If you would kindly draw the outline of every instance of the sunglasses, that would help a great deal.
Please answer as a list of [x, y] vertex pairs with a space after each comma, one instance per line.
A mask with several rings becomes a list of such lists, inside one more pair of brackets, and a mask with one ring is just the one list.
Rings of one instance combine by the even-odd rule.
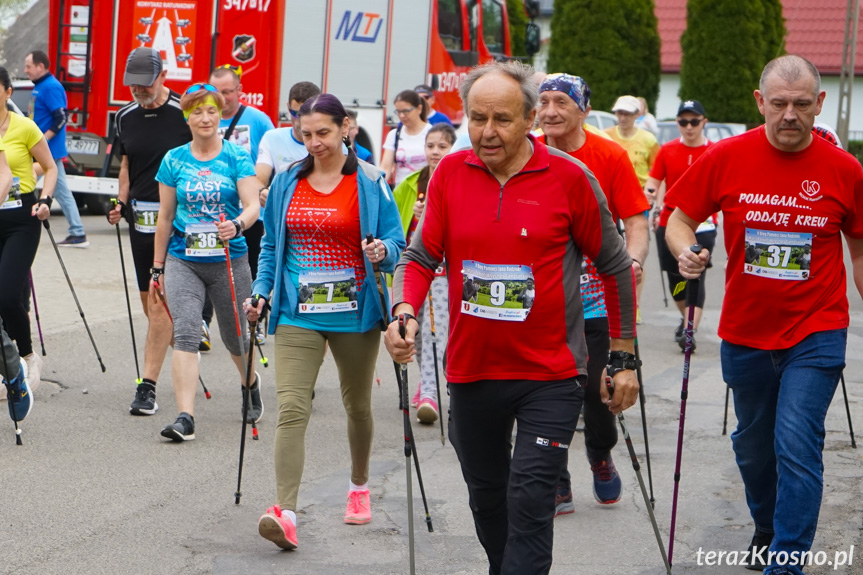
[[400, 116], [404, 116], [408, 114], [417, 109], [416, 107], [411, 107], [404, 109], [400, 110], [396, 109], [395, 113]]
[[297, 119], [301, 116], [299, 116], [299, 111], [296, 111], [290, 108], [289, 107], [289, 112], [292, 117], [293, 118]]
[[188, 95], [193, 94], [203, 89], [209, 92], [218, 93], [218, 91], [215, 87], [210, 84], [206, 83], [197, 83], [190, 86], [184, 93], [184, 95]]
[[225, 69], [230, 70], [236, 74], [239, 80], [241, 79], [242, 73], [242, 66], [236, 65], [238, 66], [227, 64], [216, 67], [216, 69]]
[[686, 127], [687, 125], [691, 125], [692, 127], [696, 127], [700, 125], [700, 123], [705, 119], [701, 118], [689, 119], [691, 120], [683, 119], [678, 119], [677, 121], [678, 125], [682, 127]]

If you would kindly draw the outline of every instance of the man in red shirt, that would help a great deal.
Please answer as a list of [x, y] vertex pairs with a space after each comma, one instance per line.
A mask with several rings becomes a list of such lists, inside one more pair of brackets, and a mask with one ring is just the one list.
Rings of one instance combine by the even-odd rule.
[[[487, 552], [490, 574], [547, 574], [552, 564], [554, 497], [583, 400], [587, 351], [580, 293], [568, 286], [578, 285], [583, 254], [591, 256], [605, 282], [611, 340], [610, 368], [617, 389], [607, 405], [616, 414], [634, 404], [638, 394], [633, 343], [635, 323], [633, 263], [617, 232], [603, 194], [592, 175], [568, 155], [547, 147], [529, 134], [536, 114], [537, 93], [530, 68], [514, 61], [474, 68], [460, 85], [473, 149], [451, 153], [442, 160], [429, 184], [426, 207], [410, 248], [405, 253], [394, 274], [394, 314], [406, 320], [406, 338], [400, 338], [396, 321], [389, 326], [384, 342], [396, 362], [409, 362], [418, 325], [412, 315], [421, 305], [445, 251], [448, 264], [450, 331], [446, 370], [451, 392], [450, 436], [460, 461], [479, 539]], [[532, 305], [527, 308], [517, 297], [533, 284]], [[517, 420], [517, 435], [513, 447], [512, 428]]]
[[738, 423], [732, 442], [755, 528], [748, 565], [770, 575], [804, 573], [794, 560], [810, 549], [816, 530], [823, 489], [823, 449], [826, 413], [845, 363], [845, 350], [849, 317], [842, 243], [843, 234], [849, 247], [858, 291], [863, 292], [863, 169], [855, 158], [810, 132], [824, 101], [818, 70], [805, 59], [790, 54], [768, 62], [754, 95], [766, 125], [713, 145], [669, 191], [669, 200], [678, 207], [669, 219], [666, 237], [684, 278], [697, 278], [708, 262], [707, 249], [695, 254], [689, 250], [699, 223], [718, 210], [722, 210], [728, 264], [726, 272], [726, 291], [719, 328], [723, 377], [733, 391]]
[[[669, 216], [673, 213], [675, 206], [666, 200], [664, 191], [669, 190], [683, 174], [707, 149], [711, 142], [703, 134], [707, 120], [703, 106], [698, 100], [687, 100], [680, 103], [677, 115], [677, 121], [681, 137], [662, 146], [652, 167], [645, 188], [646, 195], [655, 197], [655, 207], [651, 219], [654, 226], [662, 270], [668, 273], [668, 287], [675, 302], [681, 313], [681, 320], [674, 334], [675, 340], [683, 351], [686, 342], [683, 336], [683, 318], [688, 316], [685, 304], [685, 291], [675, 289], [685, 279], [678, 273], [677, 260], [669, 250], [665, 241], [666, 228]], [[716, 236], [716, 223], [712, 216], [700, 224], [696, 231], [696, 241], [712, 254]], [[694, 310], [694, 328], [696, 332], [699, 325], [706, 295], [706, 281], [700, 281], [698, 297]], [[695, 340], [693, 336], [691, 349], [695, 350]], [[664, 180], [665, 186], [661, 186]]]
[[[642, 279], [642, 265], [648, 253], [648, 227], [644, 212], [650, 208], [626, 151], [616, 142], [585, 131], [584, 124], [590, 109], [590, 88], [582, 78], [566, 74], [550, 74], [539, 87], [539, 123], [544, 134], [539, 140], [583, 162], [593, 173], [605, 194], [613, 219], [623, 221], [627, 247], [637, 285]], [[621, 482], [610, 453], [617, 442], [616, 418], [606, 407], [601, 396], [602, 376], [609, 350], [609, 328], [602, 280], [589, 258], [584, 259], [580, 287], [585, 319], [585, 337], [588, 348], [588, 378], [584, 404], [585, 442], [586, 452], [593, 476], [595, 499], [602, 504], [616, 503], [621, 498]], [[556, 498], [556, 515], [570, 513], [574, 510], [569, 470], [564, 468]]]

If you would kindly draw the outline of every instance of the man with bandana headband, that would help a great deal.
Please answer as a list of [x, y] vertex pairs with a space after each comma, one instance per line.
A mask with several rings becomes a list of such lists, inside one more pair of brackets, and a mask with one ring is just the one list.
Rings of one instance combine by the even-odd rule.
[[[544, 133], [541, 140], [583, 162], [595, 175], [608, 201], [608, 206], [615, 220], [624, 222], [627, 250], [633, 261], [632, 265], [637, 284], [642, 281], [642, 265], [648, 253], [647, 219], [642, 215], [649, 207], [625, 150], [615, 142], [585, 130], [585, 120], [590, 110], [590, 88], [581, 77], [564, 74], [550, 74], [539, 87], [539, 124]], [[584, 413], [585, 421], [585, 445], [594, 479], [594, 496], [600, 504], [615, 504], [621, 497], [621, 482], [610, 453], [617, 442], [617, 431], [614, 416], [603, 402], [600, 393], [603, 372], [609, 352], [609, 325], [602, 281], [592, 261], [585, 257], [580, 285], [585, 314], [585, 335], [588, 346], [588, 382], [585, 395]], [[556, 497], [556, 514], [572, 513], [574, 509], [569, 471], [564, 468]]]

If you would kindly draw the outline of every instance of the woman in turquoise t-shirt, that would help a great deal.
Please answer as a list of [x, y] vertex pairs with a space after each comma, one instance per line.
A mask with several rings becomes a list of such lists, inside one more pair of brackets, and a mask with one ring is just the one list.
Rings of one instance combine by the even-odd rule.
[[[224, 99], [210, 84], [195, 84], [186, 91], [179, 102], [193, 135], [190, 143], [171, 150], [165, 156], [156, 177], [160, 185], [160, 204], [154, 248], [153, 281], [157, 290], [166, 299], [174, 324], [174, 346], [172, 373], [178, 416], [175, 422], [162, 429], [161, 435], [175, 441], [194, 440], [194, 403], [199, 371], [197, 357], [200, 338], [201, 314], [206, 296], [212, 300], [218, 320], [221, 338], [237, 367], [242, 385], [245, 374], [244, 354], [248, 346], [248, 334], [240, 307], [234, 309], [223, 241], [228, 241], [236, 293], [250, 294], [251, 276], [243, 230], [257, 222], [259, 211], [255, 173], [249, 154], [239, 146], [223, 140], [217, 131]], [[259, 389], [258, 374], [252, 386], [248, 422], [258, 422], [263, 412]], [[241, 323], [240, 331], [243, 335], [243, 350], [237, 337], [236, 316]]]

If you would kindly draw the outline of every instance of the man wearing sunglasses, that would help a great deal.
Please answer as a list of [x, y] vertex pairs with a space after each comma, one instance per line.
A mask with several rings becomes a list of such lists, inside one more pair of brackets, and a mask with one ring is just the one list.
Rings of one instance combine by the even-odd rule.
[[[654, 209], [651, 215], [651, 223], [656, 233], [657, 244], [662, 270], [668, 274], [668, 288], [681, 314], [680, 322], [674, 333], [674, 338], [682, 350], [686, 347], [683, 334], [684, 318], [688, 316], [685, 304], [685, 290], [675, 290], [676, 286], [685, 280], [679, 273], [677, 260], [670, 252], [665, 241], [666, 228], [669, 217], [676, 207], [665, 200], [665, 193], [707, 149], [710, 143], [703, 134], [707, 120], [703, 106], [698, 100], [686, 100], [680, 104], [677, 114], [677, 122], [681, 136], [678, 140], [671, 141], [662, 146], [650, 172], [645, 188], [645, 194], [649, 199], [654, 200]], [[716, 237], [716, 214], [699, 225], [696, 235], [697, 242], [712, 252]], [[694, 312], [694, 329], [698, 330], [705, 298], [705, 281], [700, 281], [698, 298]], [[695, 348], [695, 341], [693, 336], [693, 351]]]

